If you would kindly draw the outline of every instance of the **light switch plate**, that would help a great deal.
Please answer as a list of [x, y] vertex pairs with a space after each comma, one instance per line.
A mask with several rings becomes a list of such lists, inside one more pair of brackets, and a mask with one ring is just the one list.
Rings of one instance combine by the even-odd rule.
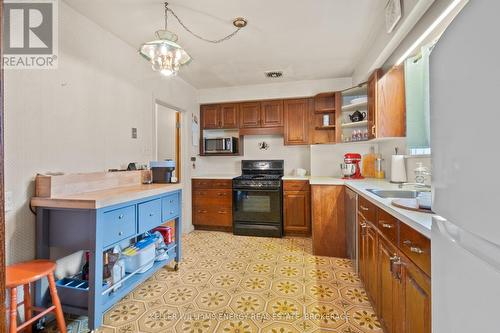
[[131, 135], [131, 136], [133, 139], [137, 139], [137, 128], [132, 128]]
[[5, 204], [4, 208], [6, 212], [12, 211], [14, 208], [13, 194], [12, 191], [8, 191], [6, 192], [5, 193]]

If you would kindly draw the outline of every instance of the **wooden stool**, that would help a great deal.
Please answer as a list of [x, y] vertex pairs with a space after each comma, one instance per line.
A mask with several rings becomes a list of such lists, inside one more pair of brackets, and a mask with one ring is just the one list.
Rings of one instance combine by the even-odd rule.
[[[63, 333], [67, 332], [66, 326], [62, 309], [55, 285], [54, 273], [56, 266], [54, 262], [46, 260], [35, 260], [27, 262], [11, 265], [6, 268], [6, 288], [10, 290], [10, 326], [9, 333], [15, 333], [27, 329], [31, 332], [33, 322], [37, 321], [48, 313], [54, 311], [59, 331]], [[46, 309], [32, 306], [31, 303], [30, 284], [44, 277], [47, 277], [53, 305]], [[25, 317], [26, 321], [18, 327], [17, 324], [17, 309], [19, 305], [24, 305]], [[18, 305], [17, 301], [17, 287], [22, 285], [24, 289], [24, 301]], [[41, 312], [33, 318], [33, 311]]]

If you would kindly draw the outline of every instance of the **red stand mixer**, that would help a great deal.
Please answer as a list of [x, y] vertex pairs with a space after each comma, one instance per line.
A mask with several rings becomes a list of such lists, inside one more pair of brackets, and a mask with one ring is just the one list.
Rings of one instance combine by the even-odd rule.
[[361, 174], [360, 163], [362, 158], [360, 154], [354, 153], [348, 153], [344, 155], [344, 161], [345, 162], [340, 165], [343, 177], [343, 179], [364, 179], [364, 178]]

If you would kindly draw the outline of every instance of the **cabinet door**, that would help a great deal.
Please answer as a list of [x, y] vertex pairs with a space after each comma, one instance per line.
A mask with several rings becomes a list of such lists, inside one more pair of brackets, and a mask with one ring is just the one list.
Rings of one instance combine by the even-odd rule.
[[400, 260], [397, 248], [381, 237], [380, 236], [378, 246], [378, 274], [379, 278], [378, 293], [378, 307], [379, 318], [387, 333], [398, 333], [402, 332], [401, 307], [401, 294], [402, 288], [401, 273], [394, 269]]
[[404, 298], [404, 333], [431, 333], [431, 283], [429, 278], [418, 268], [414, 265], [406, 258], [404, 258], [403, 278]]
[[240, 103], [240, 128], [254, 128], [261, 127], [261, 102], [248, 102], [246, 103]]
[[221, 128], [228, 129], [235, 129], [239, 127], [239, 109], [238, 104], [234, 103], [231, 103], [227, 104], [222, 104], [220, 107]]
[[304, 145], [309, 143], [309, 107], [310, 99], [293, 99], [284, 101], [284, 137], [285, 145]]
[[369, 139], [374, 139], [376, 136], [376, 128], [375, 123], [377, 104], [377, 100], [378, 92], [377, 94], [378, 81], [384, 72], [380, 69], [376, 69], [371, 75], [368, 80], [368, 87], [367, 85], [368, 94], [367, 99], [368, 97], [367, 111], [368, 129]]
[[312, 225], [312, 232], [313, 254], [316, 255], [346, 258], [347, 254], [344, 197], [344, 186], [332, 186], [316, 185], [311, 188], [312, 194], [312, 221], [315, 221]]
[[283, 100], [275, 100], [273, 101], [265, 101], [261, 103], [261, 113], [262, 127], [279, 127], [283, 126], [284, 121], [283, 116]]
[[286, 191], [284, 194], [284, 203], [283, 207], [284, 221], [284, 226], [285, 234], [289, 235], [294, 234], [310, 234], [310, 192], [302, 191]]
[[200, 112], [201, 124], [202, 129], [212, 129], [219, 128], [221, 124], [220, 115], [220, 106], [219, 104], [216, 104], [212, 105], [202, 105], [201, 108]]
[[373, 224], [367, 223], [366, 233], [365, 254], [366, 276], [365, 285], [372, 300], [376, 307], [377, 302], [378, 280], [377, 258], [378, 250], [378, 237], [377, 232]]
[[376, 130], [376, 138], [391, 137], [404, 137], [406, 134], [406, 122], [405, 87], [403, 66], [397, 66], [388, 71], [385, 75], [380, 78], [377, 84], [377, 98], [375, 122]]

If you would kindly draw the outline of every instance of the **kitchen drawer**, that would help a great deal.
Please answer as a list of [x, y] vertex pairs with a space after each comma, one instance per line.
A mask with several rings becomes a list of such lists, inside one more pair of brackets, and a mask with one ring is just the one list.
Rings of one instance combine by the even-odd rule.
[[211, 206], [212, 207], [197, 207], [193, 209], [193, 225], [210, 226], [217, 226], [232, 227], [232, 208]]
[[158, 226], [162, 223], [162, 199], [156, 199], [151, 201], [139, 204], [138, 207], [138, 217], [139, 233], [143, 233], [148, 231]]
[[400, 223], [400, 241], [399, 246], [402, 251], [421, 269], [429, 276], [431, 275], [431, 241], [427, 238], [410, 227], [403, 223]]
[[135, 205], [126, 207], [110, 211], [108, 211], [103, 214], [104, 218], [103, 246], [105, 247], [120, 241], [128, 237], [132, 237], [136, 232], [136, 224]]
[[366, 199], [360, 195], [359, 197], [358, 195], [358, 213], [362, 214], [363, 216], [366, 220], [375, 224], [376, 215], [377, 209], [377, 207], [371, 203]]
[[162, 199], [162, 222], [164, 222], [170, 220], [176, 216], [180, 215], [180, 200], [179, 195], [180, 194], [176, 193], [163, 198]]
[[232, 190], [228, 189], [195, 189], [193, 192], [193, 206], [198, 207], [214, 206], [232, 208]]
[[283, 182], [284, 191], [308, 191], [310, 190], [309, 181], [303, 180], [287, 180]]
[[382, 234], [394, 244], [398, 244], [398, 235], [399, 221], [391, 215], [381, 209], [378, 209], [377, 218], [377, 227]]
[[193, 189], [232, 189], [232, 180], [230, 179], [192, 179], [192, 185]]

